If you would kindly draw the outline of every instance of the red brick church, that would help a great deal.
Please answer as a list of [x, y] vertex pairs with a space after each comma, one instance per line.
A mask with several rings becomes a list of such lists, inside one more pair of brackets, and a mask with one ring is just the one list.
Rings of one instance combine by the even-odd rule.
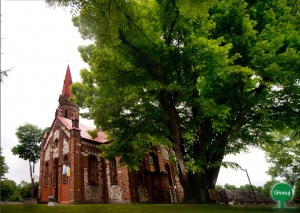
[[94, 138], [87, 132], [94, 129], [79, 122], [79, 107], [70, 101], [72, 94], [69, 87], [72, 83], [71, 73], [68, 65], [66, 72], [63, 88], [58, 100], [59, 104], [56, 110], [55, 116], [49, 131], [44, 137], [41, 147], [39, 191], [38, 197], [40, 202], [48, 202], [50, 196], [54, 196], [56, 201], [61, 204], [76, 203], [137, 203], [141, 202], [152, 203], [167, 203], [180, 202], [183, 196], [183, 191], [178, 179], [174, 165], [169, 161], [170, 151], [165, 146], [156, 147], [144, 160], [139, 171], [129, 171], [126, 166], [120, 166], [118, 157], [111, 161], [103, 159], [99, 155], [100, 153], [99, 146], [104, 146], [109, 143], [104, 132], [98, 131], [98, 138]]

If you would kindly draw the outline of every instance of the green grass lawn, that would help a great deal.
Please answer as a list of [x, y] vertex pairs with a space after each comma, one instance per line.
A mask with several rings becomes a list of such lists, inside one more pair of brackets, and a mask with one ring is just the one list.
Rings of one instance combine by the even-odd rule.
[[231, 212], [235, 213], [244, 212], [249, 213], [253, 212], [257, 213], [274, 212], [300, 212], [300, 208], [295, 209], [284, 209], [286, 210], [275, 209], [271, 206], [236, 206], [214, 205], [203, 205], [175, 204], [177, 205], [171, 204], [73, 204], [67, 205], [47, 206], [47, 204], [29, 205], [31, 204], [2, 204], [0, 207], [0, 213], [34, 213], [38, 212], [45, 213], [197, 213], [201, 212], [206, 213], [227, 213]]

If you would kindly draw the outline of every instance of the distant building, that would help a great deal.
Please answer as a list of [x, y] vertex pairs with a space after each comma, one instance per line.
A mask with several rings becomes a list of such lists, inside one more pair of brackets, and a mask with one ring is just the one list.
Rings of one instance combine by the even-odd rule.
[[104, 132], [99, 131], [97, 137], [93, 138], [88, 132], [95, 129], [84, 125], [79, 122], [79, 107], [70, 101], [72, 94], [69, 87], [72, 83], [71, 73], [68, 65], [62, 91], [58, 101], [59, 103], [54, 119], [49, 131], [44, 137], [41, 148], [40, 168], [39, 191], [38, 197], [40, 202], [48, 202], [50, 196], [54, 196], [57, 202], [62, 204], [75, 203], [132, 203], [136, 202], [159, 203], [165, 203], [180, 202], [183, 196], [183, 191], [178, 179], [175, 167], [169, 162], [170, 151], [165, 147], [161, 146], [153, 148], [153, 151], [145, 158], [141, 167], [140, 171], [129, 171], [127, 166], [120, 166], [118, 157], [111, 161], [107, 161], [99, 156], [100, 152], [98, 147], [109, 143]]

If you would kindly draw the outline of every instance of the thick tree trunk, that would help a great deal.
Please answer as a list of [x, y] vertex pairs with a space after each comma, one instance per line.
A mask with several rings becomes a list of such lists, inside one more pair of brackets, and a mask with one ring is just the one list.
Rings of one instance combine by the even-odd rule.
[[203, 204], [210, 203], [209, 195], [207, 186], [209, 185], [207, 181], [208, 180], [207, 175], [207, 173], [195, 174], [193, 174], [189, 173], [188, 175], [187, 173], [187, 178], [180, 178], [180, 181], [184, 191], [184, 197], [183, 202], [192, 204], [193, 203]]
[[31, 184], [31, 198], [34, 198], [34, 183], [33, 172], [34, 168], [32, 168], [31, 161], [29, 161], [30, 172]]
[[[179, 173], [179, 179], [184, 191], [184, 203], [202, 203], [202, 204], [210, 202], [208, 191], [208, 187], [212, 187], [214, 188], [217, 176], [213, 178], [212, 174], [216, 174], [206, 169], [205, 168], [203, 173], [199, 174], [188, 173], [186, 167], [184, 142], [181, 131], [181, 127], [180, 116], [179, 116], [175, 106], [175, 99], [171, 93], [165, 90], [160, 91], [162, 104], [167, 112], [168, 113], [171, 137], [176, 158], [178, 162], [180, 172]], [[207, 144], [205, 143], [204, 130], [206, 128], [199, 128], [199, 142], [196, 149], [202, 157], [203, 162], [206, 162], [206, 149]], [[157, 80], [162, 83], [164, 83], [164, 73], [161, 65], [158, 65], [156, 69]]]

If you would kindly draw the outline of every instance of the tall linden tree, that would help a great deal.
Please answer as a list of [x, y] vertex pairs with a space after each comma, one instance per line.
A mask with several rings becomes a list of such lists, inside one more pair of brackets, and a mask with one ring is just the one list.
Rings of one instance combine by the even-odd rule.
[[120, 156], [122, 161], [134, 169], [138, 169], [142, 159], [150, 150], [151, 146], [163, 144], [173, 149], [178, 168], [180, 182], [184, 190], [184, 203], [209, 203], [208, 189], [214, 189], [220, 167], [227, 164], [223, 160], [224, 156], [231, 153], [238, 153], [251, 145], [257, 146], [267, 142], [268, 132], [291, 127], [299, 121], [299, 113], [300, 41], [300, 3], [295, 0], [269, 0], [261, 1], [231, 0], [225, 1], [209, 0], [48, 0], [48, 4], [54, 6], [58, 5], [71, 6], [75, 14], [73, 21], [83, 38], [92, 40], [93, 44], [78, 48], [83, 58], [90, 68], [81, 70], [82, 82], [75, 83], [72, 89], [76, 103], [81, 107], [90, 110], [84, 116], [94, 119], [96, 125], [104, 130], [113, 141], [110, 145], [102, 148], [104, 157]]

